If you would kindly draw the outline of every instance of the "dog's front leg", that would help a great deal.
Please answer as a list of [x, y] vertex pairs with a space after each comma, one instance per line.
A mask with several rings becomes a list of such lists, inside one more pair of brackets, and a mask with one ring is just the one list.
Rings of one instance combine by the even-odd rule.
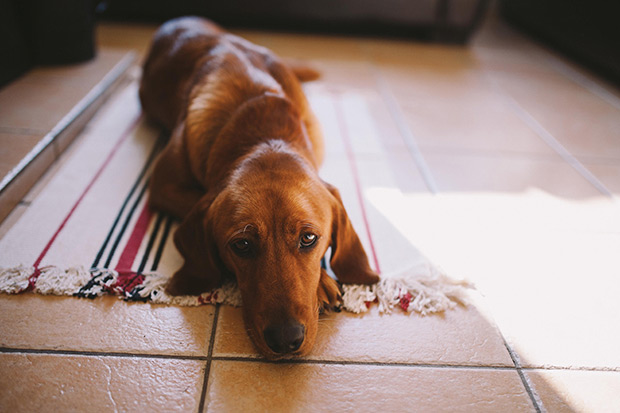
[[330, 310], [338, 312], [342, 309], [342, 298], [340, 286], [335, 280], [328, 275], [324, 269], [321, 269], [321, 276], [317, 293], [319, 308], [319, 312], [323, 313]]
[[170, 140], [157, 160], [151, 177], [150, 188], [149, 205], [154, 209], [166, 212], [180, 219], [184, 218], [205, 193], [204, 189], [194, 178], [189, 167], [182, 143], [183, 125], [175, 129]]

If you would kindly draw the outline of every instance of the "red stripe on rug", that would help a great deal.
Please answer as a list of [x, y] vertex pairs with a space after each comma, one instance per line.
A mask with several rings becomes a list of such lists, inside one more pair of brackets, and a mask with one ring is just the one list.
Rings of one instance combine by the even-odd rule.
[[335, 106], [336, 110], [336, 114], [344, 144], [354, 181], [356, 192], [362, 215], [363, 222], [365, 227], [370, 246], [372, 258], [375, 265], [375, 270], [380, 274], [381, 272], [378, 258], [372, 236], [366, 210], [361, 183], [357, 167], [355, 155], [352, 145], [351, 140], [341, 107], [341, 103], [338, 95], [334, 93], [336, 100]]
[[151, 219], [153, 214], [148, 205], [146, 202], [135, 224], [131, 234], [115, 268], [116, 271], [124, 273], [130, 273], [134, 262], [145, 235], [147, 233]]
[[33, 289], [36, 281], [40, 274], [39, 266], [53, 244], [71, 217], [86, 195], [109, 164], [124, 141], [129, 137], [131, 133], [138, 125], [142, 118], [142, 113], [133, 120], [129, 126], [123, 133], [115, 144], [111, 151], [82, 193], [60, 225], [46, 245], [34, 264], [35, 271], [29, 278], [29, 285], [28, 289]]
[[143, 240], [148, 230], [153, 214], [146, 202], [136, 222], [129, 238], [115, 268], [118, 273], [117, 281], [109, 288], [110, 292], [117, 294], [122, 294], [126, 295], [131, 293], [134, 288], [142, 284], [144, 280], [144, 275], [132, 271], [132, 267]]

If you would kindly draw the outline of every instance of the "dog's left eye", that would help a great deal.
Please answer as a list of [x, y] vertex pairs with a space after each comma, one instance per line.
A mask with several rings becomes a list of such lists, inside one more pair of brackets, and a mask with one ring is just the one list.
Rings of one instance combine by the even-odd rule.
[[303, 233], [300, 239], [300, 247], [303, 248], [308, 248], [314, 245], [319, 237], [315, 234], [311, 233]]
[[238, 239], [230, 244], [232, 248], [232, 249], [237, 255], [242, 256], [246, 256], [250, 254], [251, 248], [249, 241], [245, 239]]

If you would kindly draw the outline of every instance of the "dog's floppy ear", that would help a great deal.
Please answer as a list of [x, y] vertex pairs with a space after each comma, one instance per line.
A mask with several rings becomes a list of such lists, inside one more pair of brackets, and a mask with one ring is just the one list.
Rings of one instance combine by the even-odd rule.
[[339, 191], [331, 185], [326, 183], [326, 187], [331, 193], [334, 199], [333, 204], [332, 232], [331, 247], [332, 248], [330, 266], [338, 278], [342, 283], [361, 284], [372, 284], [379, 281], [379, 276], [370, 268], [367, 256], [362, 244], [350, 221], [343, 204]]
[[174, 235], [174, 242], [178, 250], [184, 259], [184, 265], [173, 275], [166, 288], [166, 292], [172, 295], [196, 295], [220, 286], [222, 278], [223, 265], [219, 256], [216, 244], [211, 232], [211, 226], [209, 218], [209, 211], [213, 198], [205, 195], [193, 208], [181, 223]]

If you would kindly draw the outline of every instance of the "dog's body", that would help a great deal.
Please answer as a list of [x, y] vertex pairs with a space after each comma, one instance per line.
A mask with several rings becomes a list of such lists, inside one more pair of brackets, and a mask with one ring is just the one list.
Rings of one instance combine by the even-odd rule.
[[170, 294], [195, 294], [218, 286], [226, 276], [235, 277], [242, 292], [245, 324], [257, 348], [268, 357], [279, 357], [285, 354], [305, 354], [311, 349], [316, 335], [319, 309], [337, 305], [340, 299], [338, 286], [319, 265], [330, 244], [332, 248], [331, 266], [341, 282], [370, 284], [378, 281], [378, 277], [370, 268], [362, 246], [350, 223], [337, 190], [320, 179], [317, 172], [323, 157], [323, 144], [320, 129], [310, 109], [298, 79], [312, 77], [312, 71], [302, 67], [294, 71], [268, 50], [227, 33], [211, 22], [198, 18], [180, 18], [164, 24], [156, 34], [144, 67], [140, 96], [144, 111], [150, 117], [173, 134], [155, 166], [151, 182], [150, 205], [184, 219], [175, 235], [175, 244], [185, 260], [181, 269], [175, 273], [168, 287]]

